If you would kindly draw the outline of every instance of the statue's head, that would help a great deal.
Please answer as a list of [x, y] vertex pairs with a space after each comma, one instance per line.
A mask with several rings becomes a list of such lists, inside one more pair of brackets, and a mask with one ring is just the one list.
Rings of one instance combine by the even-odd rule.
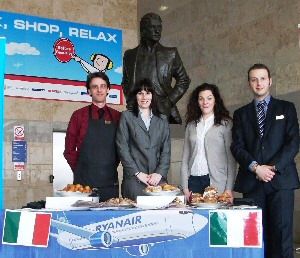
[[162, 21], [159, 15], [154, 13], [148, 13], [141, 18], [140, 25], [140, 37], [142, 42], [148, 40], [152, 41], [157, 42], [159, 41], [161, 37], [162, 25]]

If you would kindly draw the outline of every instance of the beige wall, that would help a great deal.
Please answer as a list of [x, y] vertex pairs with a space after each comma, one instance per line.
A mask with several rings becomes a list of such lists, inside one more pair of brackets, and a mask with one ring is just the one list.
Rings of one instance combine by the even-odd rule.
[[[180, 113], [184, 116], [187, 97], [191, 90], [203, 82], [209, 82], [217, 84], [221, 90], [225, 103], [231, 111], [251, 100], [251, 94], [247, 87], [246, 79], [246, 70], [254, 63], [261, 62], [266, 64], [270, 67], [273, 79], [272, 93], [275, 97], [294, 100], [300, 115], [300, 72], [300, 57], [297, 25], [300, 21], [300, 2], [296, 0], [253, 0], [249, 1], [241, 0], [163, 0], [46, 0], [33, 0], [29, 1], [19, 0], [1, 0], [1, 10], [49, 18], [116, 28], [123, 30], [123, 51], [138, 45], [138, 33], [140, 17], [146, 13], [152, 11], [160, 14], [163, 20], [162, 43], [167, 46], [177, 46], [187, 71], [192, 80], [189, 92], [183, 98], [179, 103]], [[84, 104], [9, 98], [5, 99], [5, 208], [18, 208], [30, 201], [36, 201], [52, 195], [52, 185], [47, 181], [53, 170], [52, 150], [52, 130], [65, 130], [71, 113]], [[17, 181], [11, 160], [11, 142], [13, 138], [13, 125], [24, 124], [28, 143], [28, 160], [22, 181]], [[172, 159], [170, 181], [175, 184], [179, 184], [179, 171], [181, 160], [184, 126], [172, 126]], [[295, 239], [300, 243], [300, 195], [298, 190], [296, 194], [295, 223]], [[164, 12], [159, 12], [158, 7], [163, 3], [172, 7]], [[116, 107], [121, 111], [125, 107]], [[297, 162], [299, 165], [300, 159], [298, 154]]]
[[[191, 78], [191, 85], [188, 92], [179, 103], [181, 115], [185, 114], [187, 97], [194, 88], [204, 82], [214, 83], [219, 87], [226, 105], [232, 113], [237, 108], [251, 101], [252, 95], [247, 86], [247, 70], [252, 64], [261, 62], [270, 67], [273, 78], [272, 95], [279, 98], [292, 101], [296, 104], [299, 120], [300, 114], [300, 60], [299, 39], [297, 26], [300, 21], [300, 2], [296, 0], [283, 1], [279, 0], [231, 0], [227, 1], [219, 0], [187, 0], [183, 1], [167, 0], [161, 1], [143, 0], [138, 2], [138, 21], [145, 14], [149, 12], [159, 13], [163, 21], [162, 44], [169, 46], [177, 46], [182, 59], [188, 73]], [[179, 174], [182, 151], [184, 126], [170, 126], [173, 135], [170, 179], [175, 183], [179, 183]], [[296, 242], [300, 243], [300, 191], [296, 190], [295, 220], [294, 233]], [[158, 9], [162, 4], [171, 7], [164, 12], [159, 12]], [[300, 171], [300, 154], [297, 158], [298, 171]]]

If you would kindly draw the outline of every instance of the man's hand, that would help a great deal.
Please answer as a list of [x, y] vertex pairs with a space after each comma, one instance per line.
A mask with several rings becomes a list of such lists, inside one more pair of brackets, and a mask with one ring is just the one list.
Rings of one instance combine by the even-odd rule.
[[138, 174], [136, 176], [138, 180], [142, 182], [146, 185], [149, 186], [149, 185], [148, 181], [150, 177], [149, 176], [148, 174], [142, 172], [138, 172]]
[[159, 183], [162, 177], [161, 175], [157, 173], [152, 173], [154, 174], [150, 174], [149, 177], [148, 182], [150, 185], [157, 186]]
[[259, 179], [265, 182], [267, 182], [271, 181], [274, 176], [275, 176], [274, 167], [275, 166], [263, 165], [258, 165], [256, 168], [255, 172], [258, 178]]

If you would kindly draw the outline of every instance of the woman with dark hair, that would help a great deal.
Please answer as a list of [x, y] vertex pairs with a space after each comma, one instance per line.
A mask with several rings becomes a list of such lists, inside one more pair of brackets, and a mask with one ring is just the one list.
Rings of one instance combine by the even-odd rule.
[[128, 110], [122, 112], [116, 138], [117, 148], [123, 167], [122, 196], [134, 200], [140, 195], [145, 195], [143, 191], [147, 186], [151, 185], [155, 186], [159, 184], [166, 183], [170, 162], [170, 136], [169, 125], [167, 117], [159, 112], [156, 103], [156, 95], [151, 83], [148, 79], [143, 79], [136, 84], [132, 92], [132, 107]]
[[231, 203], [233, 200], [233, 187], [237, 169], [237, 164], [231, 153], [230, 148], [232, 140], [231, 130], [232, 126], [232, 120], [229, 115], [229, 111], [225, 107], [217, 86], [213, 84], [203, 83], [192, 92], [187, 105], [185, 138], [184, 145], [183, 158], [181, 168], [181, 183], [184, 193], [188, 200], [192, 192], [197, 193], [203, 193], [207, 186], [212, 186], [217, 188], [219, 194], [226, 193], [230, 195]]

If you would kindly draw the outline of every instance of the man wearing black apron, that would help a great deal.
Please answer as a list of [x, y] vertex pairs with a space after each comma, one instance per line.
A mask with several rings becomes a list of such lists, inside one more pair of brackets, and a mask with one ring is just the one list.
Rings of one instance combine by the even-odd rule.
[[84, 186], [88, 185], [92, 188], [98, 188], [99, 197], [100, 201], [105, 201], [111, 198], [115, 198], [119, 196], [118, 179], [117, 167], [119, 162], [117, 155], [115, 142], [116, 130], [120, 115], [120, 112], [106, 106], [106, 97], [110, 88], [109, 78], [104, 73], [97, 72], [88, 75], [86, 86], [89, 94], [92, 98], [92, 104], [74, 112], [71, 118], [66, 135], [66, 143], [65, 156], [74, 173], [74, 184], [80, 184]]

